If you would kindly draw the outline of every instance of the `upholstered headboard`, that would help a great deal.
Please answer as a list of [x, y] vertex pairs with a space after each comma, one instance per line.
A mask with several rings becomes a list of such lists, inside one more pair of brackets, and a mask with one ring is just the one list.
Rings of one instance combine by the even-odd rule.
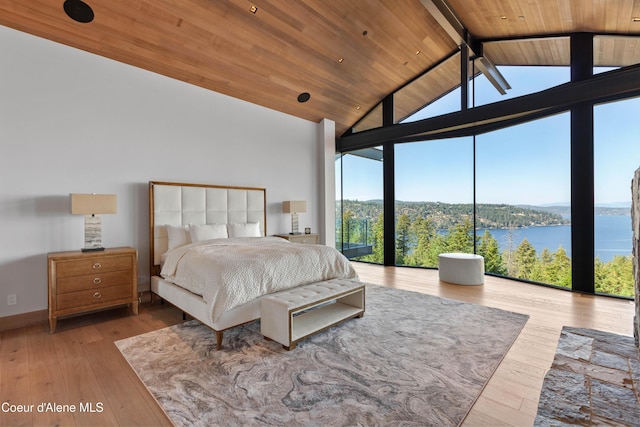
[[266, 190], [262, 188], [236, 187], [150, 181], [149, 186], [149, 199], [151, 276], [159, 274], [160, 256], [168, 250], [167, 225], [210, 224], [251, 223], [258, 222], [262, 235], [266, 235]]

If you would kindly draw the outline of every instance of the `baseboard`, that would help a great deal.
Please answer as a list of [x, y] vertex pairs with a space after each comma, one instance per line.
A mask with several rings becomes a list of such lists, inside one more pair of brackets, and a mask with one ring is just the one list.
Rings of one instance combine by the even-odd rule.
[[48, 322], [48, 310], [46, 309], [10, 316], [0, 318], [2, 320], [0, 323], [0, 332], [16, 329], [37, 324]]

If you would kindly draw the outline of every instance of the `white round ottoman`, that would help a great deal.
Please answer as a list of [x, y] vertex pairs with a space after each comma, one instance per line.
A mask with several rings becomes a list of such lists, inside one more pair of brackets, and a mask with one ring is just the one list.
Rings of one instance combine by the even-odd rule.
[[482, 285], [484, 282], [484, 258], [480, 255], [461, 253], [443, 253], [439, 255], [439, 279], [445, 282], [463, 285]]

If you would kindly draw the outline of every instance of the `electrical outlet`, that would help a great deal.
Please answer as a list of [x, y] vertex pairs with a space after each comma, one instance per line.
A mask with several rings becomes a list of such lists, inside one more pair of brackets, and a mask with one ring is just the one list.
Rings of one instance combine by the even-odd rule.
[[17, 303], [17, 295], [15, 294], [11, 294], [7, 296], [7, 305], [16, 305]]

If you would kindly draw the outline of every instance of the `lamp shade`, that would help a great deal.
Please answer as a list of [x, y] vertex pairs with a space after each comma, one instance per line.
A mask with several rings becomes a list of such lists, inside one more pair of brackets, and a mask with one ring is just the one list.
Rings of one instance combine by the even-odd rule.
[[302, 213], [306, 212], [306, 201], [284, 201], [283, 204], [283, 213]]
[[70, 194], [70, 209], [72, 214], [92, 215], [93, 214], [116, 214], [116, 195], [112, 194]]

